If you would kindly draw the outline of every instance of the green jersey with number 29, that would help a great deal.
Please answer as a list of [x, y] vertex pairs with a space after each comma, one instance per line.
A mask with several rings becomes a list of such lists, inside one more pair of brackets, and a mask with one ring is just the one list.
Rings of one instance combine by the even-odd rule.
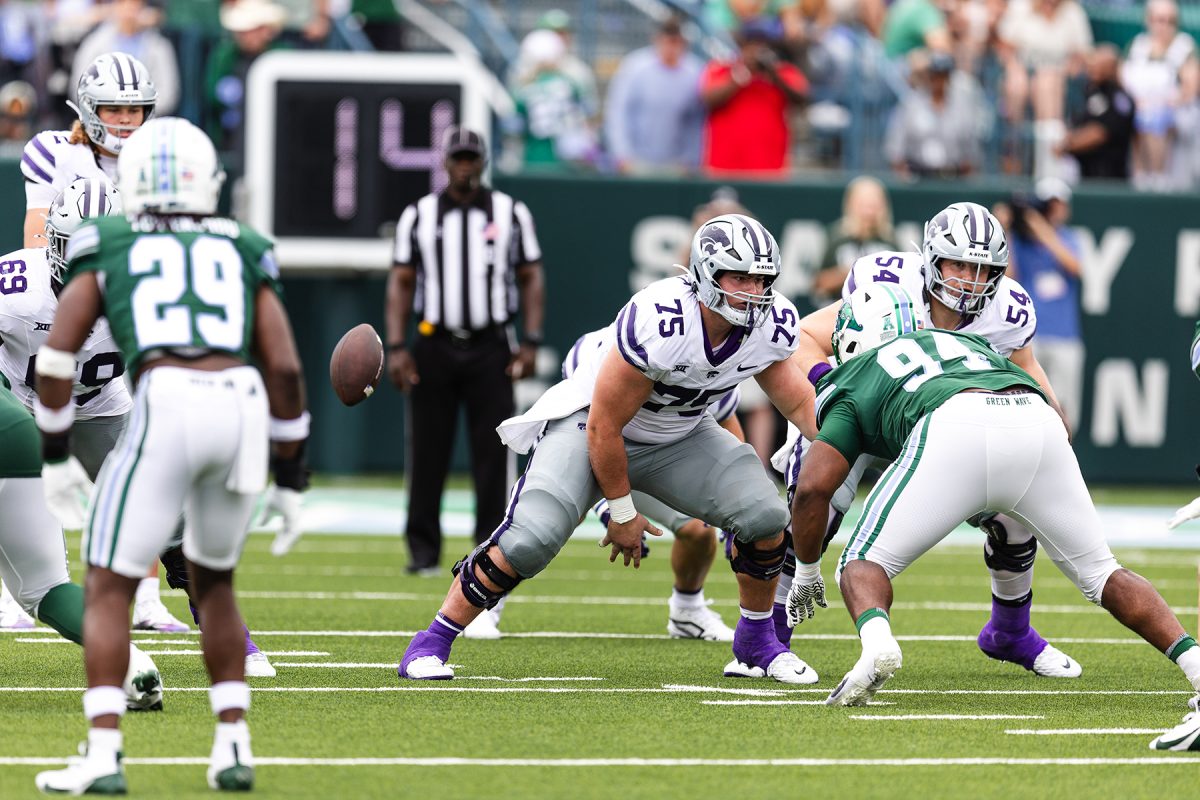
[[[997, 390], [1023, 385], [1044, 397], [1036, 381], [1029, 374], [993, 350], [984, 338], [973, 334], [927, 329], [905, 334], [880, 347], [853, 358], [828, 373], [817, 382], [816, 414], [820, 432], [818, 438], [837, 449], [851, 464], [863, 452], [894, 461], [916, 423], [954, 395], [971, 388]], [[1020, 397], [1004, 397], [1005, 402], [1029, 401]]]
[[94, 271], [100, 280], [105, 315], [130, 374], [137, 373], [147, 352], [163, 348], [192, 353], [208, 350], [227, 353], [249, 362], [252, 339], [255, 292], [263, 282], [281, 292], [271, 242], [237, 222], [222, 217], [146, 216], [130, 220], [116, 216], [89, 220], [72, 235], [67, 248], [67, 283], [82, 272]]

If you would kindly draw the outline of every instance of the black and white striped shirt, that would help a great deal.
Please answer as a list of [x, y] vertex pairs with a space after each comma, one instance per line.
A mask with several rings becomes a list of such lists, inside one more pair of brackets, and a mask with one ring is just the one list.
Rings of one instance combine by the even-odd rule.
[[396, 233], [394, 264], [414, 266], [418, 272], [414, 308], [423, 321], [457, 332], [472, 332], [507, 323], [518, 311], [515, 268], [541, 260], [541, 254], [531, 214], [525, 204], [500, 191], [483, 189], [469, 206], [458, 206], [446, 192], [427, 195], [406, 208], [400, 217]]

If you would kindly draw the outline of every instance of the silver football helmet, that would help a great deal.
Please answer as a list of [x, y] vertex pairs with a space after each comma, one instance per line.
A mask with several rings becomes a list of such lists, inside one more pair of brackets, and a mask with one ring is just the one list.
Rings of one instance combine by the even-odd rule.
[[77, 178], [60, 192], [53, 200], [45, 219], [46, 254], [53, 286], [62, 284], [66, 263], [65, 255], [68, 240], [85, 220], [100, 217], [120, 214], [122, 210], [121, 199], [115, 187], [104, 178]]
[[78, 104], [67, 102], [78, 115], [85, 131], [93, 143], [114, 154], [119, 154], [127, 140], [113, 133], [108, 129], [135, 130], [138, 126], [105, 125], [98, 116], [98, 109], [102, 106], [142, 106], [145, 110], [142, 125], [152, 117], [157, 99], [157, 90], [146, 67], [137, 59], [123, 52], [113, 52], [98, 56], [81, 75], [77, 88]]
[[835, 360], [839, 365], [852, 358], [888, 342], [903, 334], [922, 329], [923, 323], [910, 294], [897, 284], [883, 283], [872, 283], [857, 288], [843, 304], [839, 312], [832, 337], [832, 347]]
[[129, 137], [119, 157], [117, 166], [118, 186], [122, 194], [126, 216], [143, 213], [211, 215], [215, 213], [225, 176], [213, 144], [206, 134], [187, 120], [176, 117], [161, 117], [146, 123]]
[[[926, 224], [923, 248], [925, 285], [930, 294], [945, 305], [963, 314], [978, 314], [995, 294], [1009, 261], [1009, 249], [1005, 233], [997, 218], [984, 207], [976, 203], [963, 202], [949, 205]], [[940, 263], [944, 258], [976, 265], [974, 280], [951, 279], [955, 282], [949, 285], [942, 273]]]
[[[693, 237], [690, 253], [689, 274], [697, 288], [700, 302], [734, 325], [744, 327], [758, 327], [765, 323], [775, 298], [772, 286], [779, 274], [780, 264], [779, 248], [773, 235], [757, 220], [743, 214], [726, 214], [712, 218], [702, 225]], [[764, 277], [763, 293], [727, 292], [717, 283], [722, 272], [735, 272]], [[744, 308], [735, 308], [729, 300], [744, 301]]]

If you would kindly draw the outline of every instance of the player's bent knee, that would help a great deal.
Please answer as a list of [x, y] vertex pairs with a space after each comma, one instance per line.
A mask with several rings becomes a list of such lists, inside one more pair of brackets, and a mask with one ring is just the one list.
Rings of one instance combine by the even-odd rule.
[[483, 543], [453, 567], [453, 573], [458, 576], [464, 596], [471, 605], [484, 609], [494, 608], [499, 602], [521, 582], [521, 578], [510, 575], [497, 564], [490, 553], [494, 546], [490, 541]]
[[674, 531], [676, 538], [691, 542], [696, 542], [706, 540], [715, 540], [716, 534], [716, 530], [699, 519], [691, 519]]
[[731, 567], [736, 574], [743, 574], [758, 580], [768, 581], [777, 578], [784, 568], [787, 553], [788, 539], [781, 536], [777, 544], [764, 544], [760, 542], [746, 542], [739, 540], [736, 544], [736, 552], [731, 560]]
[[993, 536], [990, 529], [985, 526], [999, 524], [994, 521], [981, 523], [981, 527], [988, 531], [988, 537], [985, 543], [985, 563], [990, 570], [1017, 573], [1026, 572], [1032, 568], [1037, 550], [1037, 540], [1031, 537], [1025, 542], [1013, 543], [1005, 539]]
[[1081, 570], [1077, 574], [1076, 585], [1088, 600], [1097, 605], [1101, 604], [1104, 589], [1109, 579], [1114, 573], [1122, 568], [1118, 561], [1110, 554], [1108, 558], [1090, 567], [1085, 571]]

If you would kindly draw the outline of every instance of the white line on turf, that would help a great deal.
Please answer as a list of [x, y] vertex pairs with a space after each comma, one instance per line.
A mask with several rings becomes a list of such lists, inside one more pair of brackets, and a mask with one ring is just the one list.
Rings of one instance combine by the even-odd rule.
[[849, 719], [862, 720], [907, 721], [965, 721], [1033, 719], [1044, 719], [1044, 715], [1020, 715], [986, 714], [973, 715], [967, 714], [900, 714], [898, 715], [850, 715]]
[[[825, 700], [703, 700], [700, 704], [716, 706], [774, 706], [797, 705], [825, 705]], [[891, 702], [872, 701], [872, 706], [890, 706], [896, 704]]]
[[[396, 670], [397, 662], [272, 662], [277, 667], [319, 669], [379, 669]], [[608, 680], [601, 677], [582, 676], [578, 677], [544, 677], [538, 676], [528, 677], [479, 676], [467, 675], [459, 673], [455, 676], [457, 680], [470, 680], [497, 681], [518, 683], [527, 682], [595, 682]]]
[[1095, 729], [1010, 729], [1003, 731], [1009, 735], [1135, 735], [1149, 735], [1162, 733], [1162, 729], [1134, 728], [1097, 728]]
[[[1155, 757], [1101, 758], [1012, 758], [990, 757], [936, 758], [780, 758], [774, 759], [628, 758], [569, 758], [565, 759], [422, 757], [406, 758], [315, 758], [255, 757], [255, 766], [390, 766], [413, 767], [673, 767], [837, 767], [860, 766], [893, 767], [1030, 766], [1188, 765], [1193, 768], [1200, 762], [1200, 758], [1192, 756], [1160, 756]], [[210, 763], [206, 757], [180, 757], [176, 758], [125, 758], [122, 763], [127, 766], [201, 766]], [[0, 757], [0, 766], [39, 766], [65, 764], [67, 758], [19, 757]]]

